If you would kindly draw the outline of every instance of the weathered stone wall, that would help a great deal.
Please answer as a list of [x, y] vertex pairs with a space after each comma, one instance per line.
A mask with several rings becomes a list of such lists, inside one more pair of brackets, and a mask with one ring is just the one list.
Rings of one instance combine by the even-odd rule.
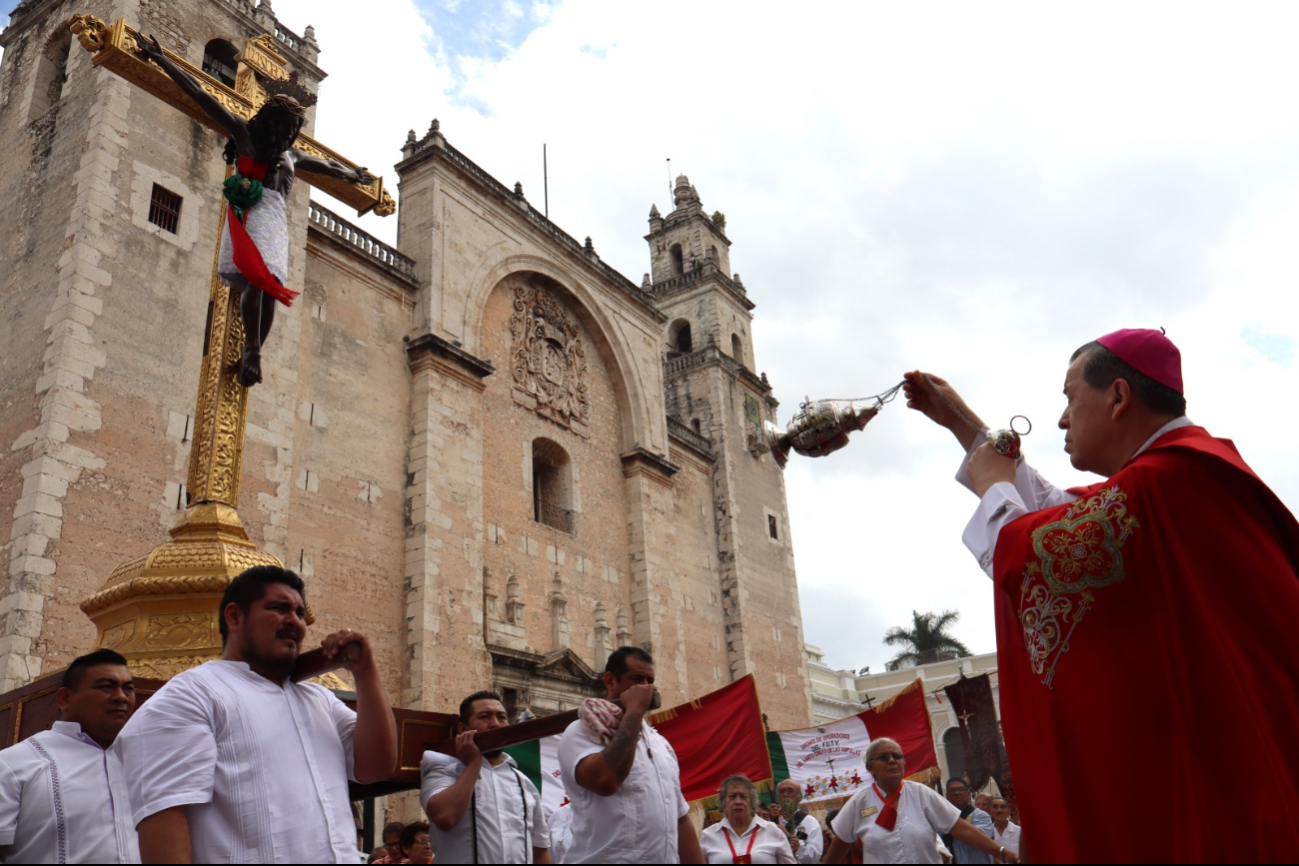
[[[347, 625], [372, 635], [394, 701], [443, 711], [494, 679], [492, 649], [550, 672], [538, 710], [571, 705], [581, 681], [619, 643], [640, 643], [655, 652], [666, 702], [684, 701], [753, 671], [773, 726], [808, 722], [796, 593], [780, 471], [746, 451], [745, 394], [766, 400], [762, 385], [730, 363], [732, 332], [743, 335], [742, 363], [749, 366], [748, 310], [715, 282], [702, 281], [661, 307], [431, 132], [408, 146], [400, 170], [400, 250], [414, 259], [418, 285], [308, 220], [305, 183], [290, 196], [290, 285], [304, 290], [293, 309], [280, 308], [263, 360], [265, 382], [252, 390], [239, 512], [252, 540], [303, 574], [317, 620], [314, 637]], [[57, 6], [29, 36], [10, 30], [0, 83], [0, 172], [0, 204], [24, 217], [4, 236], [0, 332], [7, 348], [0, 393], [0, 540], [7, 539], [8, 578], [0, 608], [0, 688], [18, 685], [90, 648], [95, 632], [77, 607], [118, 564], [159, 544], [185, 504], [185, 480], [208, 293], [218, 228], [222, 138], [107, 72], [94, 69], [79, 45], [70, 45], [66, 82], [45, 109], [35, 82], [61, 63], [60, 22], [75, 10], [129, 18], [198, 65], [208, 39], [222, 37], [238, 46], [260, 26], [248, 5], [236, 1], [91, 3]], [[512, 371], [512, 294], [529, 280], [543, 280], [572, 317], [585, 350], [589, 411], [579, 425], [548, 419], [518, 397]], [[531, 443], [539, 436], [558, 442], [570, 459], [572, 532], [533, 519]], [[677, 314], [691, 317], [697, 348], [714, 341], [722, 355], [664, 382], [665, 331]], [[185, 197], [177, 233], [164, 232], [146, 220], [154, 182]], [[710, 447], [668, 432], [668, 415], [699, 422]], [[729, 253], [707, 225], [681, 225], [694, 244], [717, 243], [725, 273]], [[767, 540], [767, 513], [776, 516], [783, 538]], [[305, 59], [299, 64], [311, 86], [320, 73]]]
[[[598, 653], [594, 636], [596, 604], [602, 604], [612, 622], [619, 610], [630, 613], [627, 520], [619, 446], [621, 425], [613, 375], [604, 357], [607, 338], [579, 324], [585, 357], [589, 414], [580, 432], [544, 417], [515, 399], [511, 363], [513, 337], [511, 325], [516, 292], [532, 284], [542, 286], [561, 302], [576, 323], [582, 321], [571, 297], [559, 284], [528, 273], [517, 273], [503, 279], [489, 297], [482, 324], [481, 345], [487, 355], [499, 361], [500, 372], [486, 380], [483, 479], [484, 514], [488, 529], [483, 561], [491, 577], [486, 588], [504, 604], [508, 601], [507, 583], [512, 576], [519, 584], [519, 600], [524, 603], [523, 634], [498, 632], [497, 643], [542, 654], [570, 647], [591, 667], [602, 670], [606, 658]], [[572, 488], [568, 503], [573, 513], [572, 532], [534, 520], [533, 440], [550, 439], [567, 452]], [[551, 595], [557, 588], [566, 598], [566, 642], [557, 645], [560, 628], [552, 611]]]

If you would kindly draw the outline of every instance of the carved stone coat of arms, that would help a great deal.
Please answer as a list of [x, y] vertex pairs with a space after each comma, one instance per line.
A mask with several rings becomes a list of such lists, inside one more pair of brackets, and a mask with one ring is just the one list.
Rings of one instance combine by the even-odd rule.
[[512, 372], [515, 395], [518, 402], [534, 406], [537, 413], [562, 425], [584, 432], [589, 413], [586, 378], [586, 360], [580, 326], [553, 291], [542, 285], [531, 283], [516, 288], [511, 321], [512, 343]]

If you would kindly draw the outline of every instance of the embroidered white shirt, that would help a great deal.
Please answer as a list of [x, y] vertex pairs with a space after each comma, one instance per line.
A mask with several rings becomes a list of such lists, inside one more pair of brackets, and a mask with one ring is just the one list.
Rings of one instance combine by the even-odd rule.
[[562, 864], [567, 862], [567, 851], [572, 839], [572, 816], [573, 812], [570, 805], [566, 803], [554, 811], [548, 819], [551, 845], [550, 852], [553, 863]]
[[[806, 839], [802, 840], [796, 855], [797, 862], [805, 864], [815, 864], [820, 862], [824, 845], [824, 834], [820, 823], [813, 815], [807, 814], [802, 820], [798, 828], [791, 832], [797, 833], [797, 829], [803, 829]], [[784, 818], [779, 818], [778, 823], [783, 828], [787, 822]]]
[[251, 671], [246, 663], [215, 660], [176, 675], [142, 706], [124, 728], [112, 749], [120, 751], [134, 804], [136, 822], [174, 806], [187, 805], [195, 863], [242, 862], [281, 863], [319, 862], [356, 863], [358, 852], [347, 784], [354, 767], [352, 739], [356, 714], [325, 688], [312, 683], [273, 682]]
[[1004, 833], [997, 830], [994, 823], [994, 832], [993, 839], [998, 845], [1003, 847], [1018, 854], [1021, 834], [1021, 828], [1013, 822], [1008, 821], [1006, 829]]
[[118, 755], [102, 748], [75, 723], [56, 721], [52, 727], [0, 752], [0, 863], [140, 863], [140, 857], [127, 786]]
[[[988, 576], [992, 578], [996, 541], [1000, 532], [1005, 526], [1029, 512], [1058, 506], [1078, 499], [1076, 495], [1053, 486], [1021, 457], [1017, 466], [1015, 483], [998, 482], [986, 491], [962, 535], [962, 540]], [[1145, 451], [1160, 437], [1173, 430], [1193, 425], [1192, 421], [1182, 416], [1162, 426], [1133, 454], [1134, 458]], [[963, 460], [956, 476], [957, 481], [973, 492], [973, 486], [966, 468], [972, 453], [986, 441], [977, 437], [974, 445]]]
[[742, 856], [748, 852], [753, 864], [795, 864], [799, 862], [795, 857], [785, 833], [775, 824], [755, 815], [744, 835], [737, 834], [727, 818], [705, 829], [700, 836], [700, 842], [707, 864], [732, 864], [736, 855]]
[[960, 810], [928, 786], [905, 781], [896, 807], [898, 814], [893, 831], [885, 830], [876, 823], [884, 802], [874, 793], [874, 786], [867, 786], [858, 790], [842, 808], [832, 824], [833, 833], [846, 843], [861, 839], [863, 846], [863, 863], [890, 864], [940, 862], [936, 842], [936, 834], [948, 833], [960, 818]]
[[[485, 760], [480, 770], [470, 807], [457, 825], [446, 833], [431, 825], [430, 838], [437, 863], [532, 864], [534, 848], [550, 848], [548, 825], [542, 812], [540, 795], [533, 783], [517, 770], [513, 758], [508, 755], [500, 765], [493, 767]], [[426, 809], [431, 797], [449, 788], [465, 770], [465, 765], [453, 756], [427, 751], [422, 757], [420, 803]], [[475, 859], [474, 833], [477, 829], [477, 859]]]
[[580, 720], [572, 723], [561, 736], [559, 758], [563, 786], [571, 800], [572, 817], [572, 841], [566, 854], [565, 863], [679, 863], [677, 822], [690, 811], [680, 789], [680, 772], [676, 756], [667, 740], [646, 723], [639, 739], [632, 768], [618, 791], [605, 798], [578, 785], [575, 776], [576, 765], [585, 757], [602, 751], [604, 747], [591, 741]]

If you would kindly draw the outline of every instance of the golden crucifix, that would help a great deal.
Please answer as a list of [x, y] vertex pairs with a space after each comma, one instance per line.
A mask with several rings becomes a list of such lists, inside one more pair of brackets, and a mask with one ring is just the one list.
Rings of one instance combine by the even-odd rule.
[[[173, 540], [114, 569], [103, 588], [80, 605], [100, 629], [97, 646], [115, 649], [128, 657], [136, 675], [163, 679], [220, 654], [221, 644], [217, 627], [217, 604], [230, 578], [254, 564], [281, 564], [275, 556], [255, 549], [237, 515], [249, 390], [239, 381], [245, 341], [239, 294], [222, 283], [216, 271], [219, 244], [210, 285], [210, 300], [188, 475], [188, 507], [170, 533]], [[120, 19], [109, 25], [92, 16], [78, 14], [67, 23], [85, 49], [93, 53], [92, 64], [108, 69], [213, 129], [226, 133], [198, 102], [157, 65], [140, 56], [140, 34]], [[250, 39], [240, 57], [233, 90], [160, 46], [154, 49], [201, 88], [200, 99], [217, 102], [223, 112], [247, 122], [269, 98], [260, 81], [284, 81], [291, 77], [271, 35], [266, 34]], [[300, 132], [292, 145], [314, 164], [339, 169], [331, 174], [312, 173], [304, 163], [302, 178], [358, 210], [389, 216], [396, 208], [381, 179], [364, 174], [355, 164]]]

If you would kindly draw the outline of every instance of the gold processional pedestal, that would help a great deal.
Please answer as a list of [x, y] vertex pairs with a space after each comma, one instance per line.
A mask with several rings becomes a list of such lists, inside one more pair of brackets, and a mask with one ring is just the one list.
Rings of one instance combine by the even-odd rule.
[[[171, 540], [113, 570], [103, 588], [82, 602], [81, 608], [99, 628], [96, 648], [110, 648], [126, 656], [136, 677], [162, 680], [222, 654], [218, 624], [218, 604], [231, 578], [253, 565], [282, 565], [276, 556], [255, 548], [237, 514], [249, 393], [237, 380], [244, 339], [237, 294], [218, 280], [214, 253], [208, 317], [187, 483], [187, 509], [170, 532]], [[135, 55], [135, 31], [121, 19], [108, 25], [93, 16], [77, 15], [67, 22], [97, 66], [102, 66], [211, 127], [213, 122], [155, 65]], [[240, 56], [236, 87], [230, 89], [167, 50], [166, 54], [232, 112], [249, 119], [268, 97], [259, 80], [289, 80], [286, 59], [278, 53], [273, 37], [268, 34], [251, 39]], [[304, 174], [302, 179], [331, 193], [359, 211], [390, 215], [396, 208], [379, 177], [368, 185]], [[302, 134], [294, 145], [307, 152], [354, 167], [353, 163]], [[320, 679], [339, 688], [344, 684], [330, 673]]]

